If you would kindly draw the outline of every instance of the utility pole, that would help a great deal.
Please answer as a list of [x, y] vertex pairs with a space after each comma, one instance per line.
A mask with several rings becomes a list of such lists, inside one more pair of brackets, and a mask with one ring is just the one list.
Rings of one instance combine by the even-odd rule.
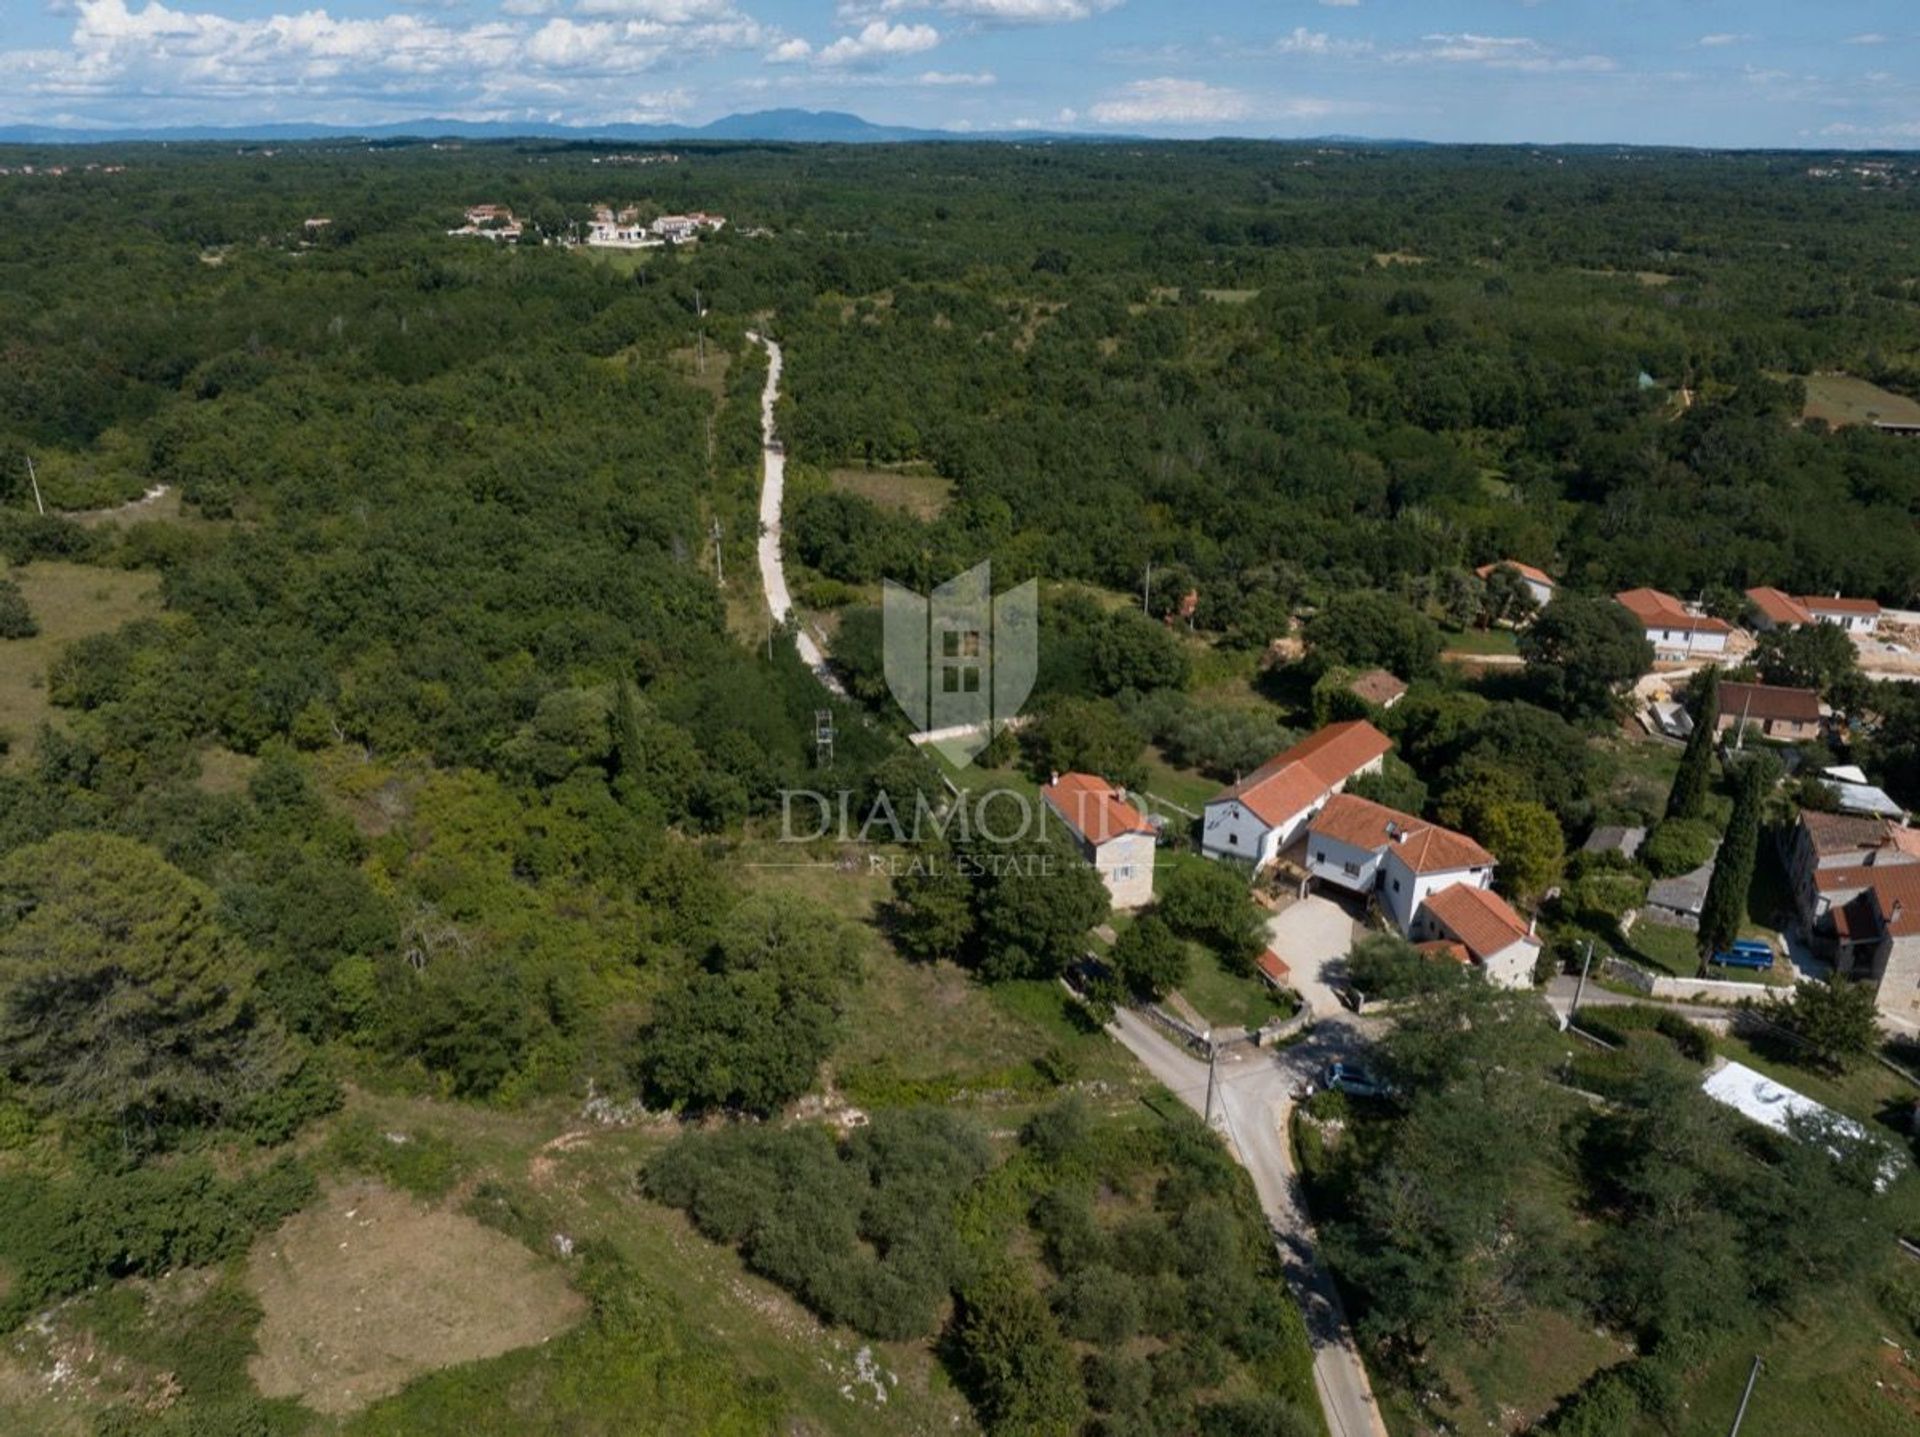
[[1582, 970], [1570, 1008], [1567, 1020], [1567, 1026], [1572, 1027], [1576, 1016], [1579, 1002], [1584, 992], [1592, 960], [1594, 946], [1591, 938], [1587, 943]]
[[700, 290], [696, 287], [696, 318], [699, 323], [697, 340], [698, 346], [698, 355], [697, 364], [699, 376], [704, 377], [705, 368], [704, 363], [704, 316], [705, 312]]
[[1209, 1029], [1205, 1037], [1208, 1047], [1208, 1083], [1203, 1122], [1210, 1127], [1213, 1113], [1217, 1066], [1217, 1047]]
[[1755, 1354], [1740, 1404], [1729, 1432], [1729, 1437], [1738, 1437], [1762, 1364], [1761, 1356]]
[[45, 512], [41, 495], [37, 483], [37, 476], [30, 453], [26, 458], [26, 463], [29, 471], [30, 479], [37, 510], [40, 516], [44, 516]]
[[716, 568], [716, 586], [724, 589], [724, 561], [722, 541], [722, 527], [716, 515], [711, 521], [710, 535], [714, 546]]
[[1143, 581], [1143, 599], [1142, 603], [1143, 613], [1150, 614], [1151, 575], [1152, 567], [1150, 559], [1145, 566]]

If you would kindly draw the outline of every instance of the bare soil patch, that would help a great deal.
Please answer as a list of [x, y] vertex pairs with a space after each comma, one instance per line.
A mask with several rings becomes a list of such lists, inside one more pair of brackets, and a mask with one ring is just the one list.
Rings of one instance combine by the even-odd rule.
[[374, 1181], [333, 1186], [321, 1201], [257, 1243], [249, 1258], [248, 1281], [265, 1311], [249, 1373], [264, 1396], [292, 1396], [328, 1415], [348, 1414], [398, 1390], [422, 1373], [543, 1342], [580, 1320], [586, 1306], [554, 1267], [509, 1238], [459, 1213], [430, 1207]]

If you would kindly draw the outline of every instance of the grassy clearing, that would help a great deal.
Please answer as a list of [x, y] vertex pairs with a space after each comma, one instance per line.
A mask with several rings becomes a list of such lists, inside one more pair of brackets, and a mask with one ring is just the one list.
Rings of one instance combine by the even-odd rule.
[[114, 570], [64, 562], [40, 561], [5, 571], [18, 583], [41, 630], [31, 639], [0, 641], [0, 734], [11, 739], [11, 752], [4, 761], [17, 766], [27, 760], [37, 728], [53, 717], [45, 686], [47, 668], [66, 644], [89, 635], [111, 631], [134, 619], [158, 612], [158, 575], [148, 572]]
[[200, 753], [197, 786], [205, 792], [217, 795], [239, 794], [244, 792], [260, 762], [256, 756], [239, 753], [220, 745], [213, 745]]
[[1187, 981], [1180, 988], [1181, 995], [1215, 1027], [1234, 1026], [1256, 1029], [1285, 1010], [1285, 1006], [1271, 987], [1258, 977], [1231, 970], [1211, 951], [1198, 944], [1189, 944], [1191, 959]]
[[856, 495], [883, 509], [905, 513], [923, 522], [930, 522], [943, 512], [951, 497], [952, 483], [934, 474], [906, 470], [867, 468], [840, 468], [830, 471], [829, 486], [836, 491]]
[[1890, 392], [1862, 379], [1842, 374], [1816, 374], [1805, 378], [1807, 398], [1803, 413], [1804, 419], [1820, 419], [1835, 427], [1873, 423], [1879, 421], [1920, 425], [1920, 401]]
[[1258, 297], [1261, 291], [1257, 289], [1204, 289], [1199, 292], [1206, 299], [1213, 302], [1234, 305], [1245, 304]]
[[1201, 813], [1206, 803], [1216, 796], [1224, 785], [1194, 769], [1175, 765], [1156, 746], [1147, 750], [1144, 761], [1147, 778], [1146, 789], [1153, 796], [1179, 806], [1195, 814]]
[[1372, 255], [1372, 262], [1377, 267], [1385, 268], [1397, 266], [1417, 266], [1429, 263], [1428, 257], [1404, 251], [1376, 252]]
[[1553, 1309], [1530, 1308], [1488, 1345], [1460, 1347], [1435, 1363], [1436, 1391], [1422, 1407], [1399, 1388], [1385, 1389], [1390, 1428], [1424, 1432], [1437, 1417], [1452, 1431], [1526, 1431], [1596, 1372], [1631, 1357], [1631, 1349], [1617, 1338]]
[[1901, 1140], [1909, 1138], [1904, 1119], [1920, 1091], [1894, 1072], [1874, 1061], [1864, 1060], [1849, 1071], [1836, 1074], [1802, 1065], [1794, 1060], [1794, 1044], [1783, 1036], [1768, 1035], [1755, 1040], [1728, 1035], [1714, 1038], [1715, 1051], [1730, 1059], [1747, 1065], [1825, 1105], [1864, 1122], [1878, 1125]]
[[1517, 654], [1517, 635], [1514, 630], [1501, 628], [1477, 629], [1444, 632], [1444, 645], [1447, 652], [1470, 654], [1476, 656], [1511, 656]]
[[376, 1182], [361, 1180], [335, 1188], [257, 1245], [249, 1260], [249, 1282], [264, 1311], [250, 1373], [263, 1396], [296, 1397], [313, 1410], [338, 1416], [399, 1390], [422, 1373], [544, 1342], [579, 1321], [586, 1307], [558, 1270], [506, 1236], [458, 1213], [429, 1207]]
[[705, 348], [703, 369], [699, 346], [691, 345], [670, 351], [667, 356], [669, 363], [692, 385], [711, 394], [717, 401], [724, 396], [726, 379], [732, 356], [710, 338]]
[[1634, 957], [1656, 970], [1678, 978], [1698, 977], [1698, 937], [1693, 931], [1681, 927], [1644, 920], [1635, 924], [1628, 937]]

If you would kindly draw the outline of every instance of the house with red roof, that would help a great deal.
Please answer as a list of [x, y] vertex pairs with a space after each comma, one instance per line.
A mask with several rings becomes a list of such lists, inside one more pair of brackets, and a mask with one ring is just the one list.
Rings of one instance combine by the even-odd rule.
[[1878, 601], [1843, 597], [1837, 593], [1831, 597], [1817, 596], [1793, 596], [1774, 588], [1756, 587], [1746, 591], [1754, 627], [1761, 631], [1802, 627], [1821, 622], [1836, 624], [1850, 634], [1870, 634], [1876, 631], [1882, 611]]
[[1392, 742], [1365, 719], [1329, 725], [1273, 758], [1240, 782], [1229, 787], [1204, 807], [1201, 850], [1209, 857], [1240, 859], [1262, 869], [1302, 834], [1315, 814], [1356, 776], [1379, 771]]
[[1117, 909], [1132, 909], [1151, 901], [1156, 830], [1144, 814], [1128, 802], [1127, 792], [1096, 776], [1082, 773], [1057, 774], [1041, 792], [1043, 801], [1073, 837], [1083, 857], [1097, 870]]
[[1557, 583], [1544, 571], [1535, 566], [1514, 559], [1504, 559], [1499, 561], [1479, 566], [1475, 571], [1476, 575], [1484, 581], [1497, 569], [1509, 569], [1518, 574], [1537, 606], [1544, 607], [1553, 600]]
[[1424, 943], [1447, 944], [1481, 970], [1488, 981], [1507, 988], [1530, 988], [1543, 947], [1530, 926], [1500, 894], [1468, 883], [1458, 883], [1434, 893], [1415, 916], [1410, 936]]
[[1459, 884], [1485, 889], [1491, 882], [1496, 859], [1468, 835], [1344, 792], [1331, 798], [1307, 826], [1306, 865], [1310, 878], [1354, 895], [1376, 900], [1403, 936], [1414, 932], [1417, 917], [1435, 894]]
[[1733, 631], [1732, 625], [1714, 616], [1696, 613], [1674, 596], [1649, 588], [1637, 588], [1617, 593], [1614, 599], [1640, 623], [1660, 660], [1682, 660], [1699, 657], [1713, 658], [1725, 654]]

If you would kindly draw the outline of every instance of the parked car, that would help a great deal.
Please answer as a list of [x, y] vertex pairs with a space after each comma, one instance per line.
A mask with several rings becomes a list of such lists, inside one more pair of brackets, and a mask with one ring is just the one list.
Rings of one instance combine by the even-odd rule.
[[1337, 1060], [1328, 1063], [1323, 1075], [1323, 1086], [1327, 1089], [1341, 1092], [1351, 1096], [1365, 1098], [1381, 1098], [1390, 1095], [1390, 1087], [1358, 1065]]
[[1760, 971], [1770, 970], [1774, 966], [1775, 954], [1770, 944], [1757, 940], [1737, 940], [1727, 949], [1714, 955], [1712, 961], [1722, 966]]

